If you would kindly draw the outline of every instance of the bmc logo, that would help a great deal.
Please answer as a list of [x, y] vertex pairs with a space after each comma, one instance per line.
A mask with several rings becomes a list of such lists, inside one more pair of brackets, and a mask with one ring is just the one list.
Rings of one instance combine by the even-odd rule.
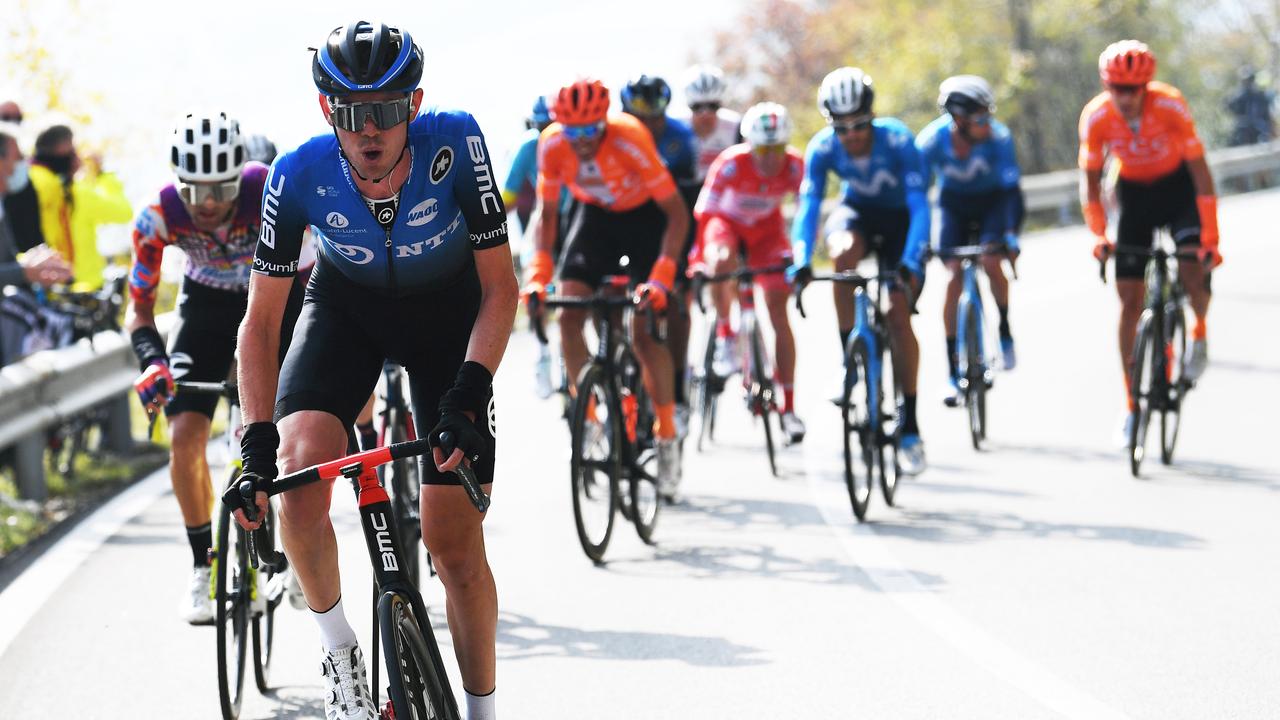
[[478, 136], [467, 136], [466, 140], [477, 183], [477, 188], [480, 193], [482, 208], [485, 214], [501, 211], [501, 206], [497, 194], [493, 191], [494, 187], [491, 170], [487, 161], [482, 138]]
[[436, 217], [438, 210], [438, 202], [436, 198], [429, 198], [415, 206], [409, 211], [407, 225], [414, 227], [425, 225]]
[[370, 513], [370, 520], [375, 532], [376, 542], [384, 571], [391, 572], [399, 569], [391, 534], [388, 529], [389, 525], [385, 514], [376, 514]]
[[286, 177], [282, 173], [277, 179], [274, 173], [268, 181], [263, 201], [262, 220], [260, 235], [260, 241], [268, 247], [275, 250], [275, 223], [277, 219], [279, 203]]
[[340, 229], [349, 226], [349, 221], [341, 212], [333, 211], [326, 216], [326, 221], [331, 227]]

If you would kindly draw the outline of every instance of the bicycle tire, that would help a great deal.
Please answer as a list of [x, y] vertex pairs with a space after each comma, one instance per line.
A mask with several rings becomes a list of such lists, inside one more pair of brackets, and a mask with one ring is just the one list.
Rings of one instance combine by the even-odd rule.
[[1165, 344], [1167, 349], [1164, 360], [1166, 369], [1167, 387], [1161, 410], [1161, 462], [1165, 465], [1171, 465], [1176, 446], [1180, 425], [1182, 404], [1187, 388], [1187, 383], [1183, 375], [1186, 345], [1186, 322], [1184, 313], [1180, 304], [1175, 304], [1165, 312], [1166, 321]]
[[[274, 599], [269, 596], [265, 598], [265, 610], [264, 615], [252, 618], [252, 643], [255, 683], [260, 692], [265, 693], [270, 691], [270, 670], [273, 654], [275, 622], [275, 613], [284, 596], [284, 591], [280, 590]], [[264, 574], [257, 587], [257, 592], [265, 592], [271, 585], [271, 579], [277, 574], [261, 567], [257, 572]], [[268, 504], [268, 522], [274, 535], [276, 518], [274, 505]]]
[[1148, 370], [1147, 354], [1156, 346], [1154, 335], [1155, 331], [1154, 315], [1149, 309], [1143, 312], [1137, 328], [1130, 379], [1130, 391], [1134, 416], [1131, 423], [1128, 441], [1129, 449], [1130, 470], [1133, 477], [1140, 477], [1140, 468], [1145, 455], [1145, 440], [1150, 417], [1151, 376]]
[[249, 599], [246, 590], [247, 547], [243, 530], [236, 525], [228, 507], [220, 504], [217, 544], [214, 593], [217, 652], [217, 666], [220, 704], [224, 720], [237, 720], [241, 708], [248, 647]]
[[[846, 370], [841, 410], [844, 427], [843, 439], [845, 479], [855, 517], [860, 522], [865, 521], [875, 474], [876, 460], [872, 450], [876, 430], [872, 425], [871, 409], [874, 390], [869, 383], [869, 355], [865, 338], [856, 335], [849, 345], [845, 361]], [[859, 486], [856, 466], [861, 463], [863, 484]]]
[[426, 635], [431, 632], [428, 624], [424, 631], [409, 599], [393, 591], [382, 594], [378, 603], [378, 618], [385, 662], [389, 694], [395, 718], [411, 720], [459, 720], [459, 715], [438, 650], [433, 654], [434, 636], [429, 647]]
[[631, 351], [619, 352], [619, 365], [625, 391], [635, 398], [637, 419], [636, 424], [635, 463], [622, 463], [623, 474], [628, 484], [625, 495], [620, 493], [619, 504], [625, 518], [631, 521], [641, 540], [647, 544], [652, 544], [662, 502], [657, 479], [657, 456], [652, 403], [643, 382], [642, 370], [636, 357]]
[[713, 365], [716, 334], [714, 323], [710, 323], [700, 374], [694, 373], [694, 396], [699, 420], [699, 433], [695, 448], [701, 453], [705, 443], [710, 442], [713, 438], [718, 392], [716, 386], [720, 380], [715, 377]]
[[[611, 537], [617, 510], [621, 469], [621, 444], [624, 431], [620, 406], [603, 367], [591, 361], [581, 371], [571, 415], [571, 482], [575, 527], [583, 552], [595, 563], [601, 563]], [[588, 444], [607, 443], [604, 453], [590, 453]], [[594, 409], [594, 418], [587, 415]]]
[[776, 413], [773, 396], [773, 385], [764, 358], [762, 335], [757, 322], [748, 317], [743, 329], [749, 339], [751, 358], [751, 403], [753, 412], [763, 421], [766, 448], [772, 476], [777, 477], [776, 450], [772, 431], [771, 416]]
[[883, 498], [888, 506], [894, 506], [896, 488], [901, 475], [901, 470], [898, 460], [899, 432], [899, 421], [896, 410], [900, 407], [901, 384], [893, 365], [892, 349], [883, 355], [885, 361], [881, 363], [880, 399], [878, 405], [880, 409], [878, 462], [880, 483]]
[[[414, 587], [420, 587], [420, 558], [422, 542], [419, 502], [421, 483], [421, 469], [417, 458], [401, 458], [384, 466], [384, 484], [389, 492], [396, 525], [399, 547], [405, 565], [404, 569]], [[389, 444], [401, 443], [410, 439], [408, 420], [403, 408], [393, 407], [388, 409]]]
[[982, 356], [981, 343], [980, 317], [976, 306], [970, 303], [966, 310], [965, 350], [966, 354], [967, 376], [965, 399], [973, 450], [981, 450], [982, 443], [986, 437], [986, 397], [985, 360]]

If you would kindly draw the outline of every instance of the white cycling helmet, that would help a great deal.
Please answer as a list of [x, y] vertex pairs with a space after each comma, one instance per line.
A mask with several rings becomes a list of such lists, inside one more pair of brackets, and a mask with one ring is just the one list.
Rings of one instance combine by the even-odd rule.
[[984, 78], [974, 75], [959, 75], [945, 79], [940, 86], [938, 102], [940, 108], [948, 112], [958, 112], [965, 115], [983, 112], [995, 113], [995, 98], [991, 87]]
[[686, 104], [691, 105], [699, 103], [722, 103], [726, 89], [723, 73], [719, 68], [708, 65], [696, 65], [687, 70], [684, 79], [684, 97]]
[[178, 179], [184, 182], [217, 182], [238, 179], [247, 157], [238, 121], [228, 117], [224, 112], [206, 115], [188, 114], [180, 121], [173, 131], [171, 147], [171, 164]]
[[867, 114], [871, 112], [874, 98], [874, 92], [871, 78], [858, 68], [845, 66], [830, 72], [823, 80], [818, 92], [817, 103], [820, 111], [828, 120], [833, 115]]
[[761, 102], [751, 107], [744, 113], [741, 125], [741, 134], [751, 146], [779, 145], [786, 144], [791, 138], [793, 125], [786, 108], [778, 103], [770, 102]]

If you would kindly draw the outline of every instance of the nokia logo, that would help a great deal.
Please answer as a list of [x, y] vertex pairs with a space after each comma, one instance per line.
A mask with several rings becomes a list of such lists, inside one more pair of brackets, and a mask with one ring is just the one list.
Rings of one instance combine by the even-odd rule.
[[483, 141], [480, 136], [467, 136], [466, 140], [477, 183], [477, 188], [480, 193], [482, 210], [486, 214], [493, 212], [501, 212], [501, 204], [496, 193], [493, 191], [494, 187], [491, 170], [487, 161]]
[[282, 173], [277, 180], [274, 173], [268, 180], [263, 202], [261, 231], [260, 232], [260, 241], [268, 247], [275, 250], [275, 224], [277, 219], [279, 203], [283, 188], [285, 177]]
[[336, 211], [332, 211], [326, 217], [326, 221], [331, 227], [339, 229], [345, 228], [349, 225], [349, 221], [344, 215]]
[[438, 202], [436, 198], [429, 198], [410, 209], [406, 225], [413, 227], [421, 226], [426, 224], [433, 220], [437, 214]]
[[438, 150], [433, 158], [430, 168], [430, 179], [433, 184], [438, 184], [447, 176], [453, 165], [453, 153], [452, 148], [445, 146]]
[[375, 531], [376, 544], [381, 557], [382, 566], [384, 571], [389, 572], [397, 571], [399, 568], [397, 558], [386, 515], [381, 513], [370, 513], [370, 521]]

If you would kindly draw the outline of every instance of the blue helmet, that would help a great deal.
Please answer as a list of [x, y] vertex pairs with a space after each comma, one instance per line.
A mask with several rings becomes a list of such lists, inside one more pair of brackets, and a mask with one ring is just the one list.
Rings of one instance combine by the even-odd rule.
[[356, 92], [394, 91], [408, 93], [417, 88], [423, 71], [423, 58], [421, 49], [413, 42], [409, 32], [381, 23], [376, 25], [363, 21], [356, 21], [335, 29], [330, 33], [324, 46], [314, 53], [312, 69], [314, 81], [320, 92], [328, 96], [345, 95]]
[[535, 101], [528, 119], [534, 126], [544, 126], [548, 124], [552, 121], [546, 95], [539, 95]]
[[650, 117], [662, 115], [670, 102], [672, 95], [670, 87], [661, 77], [643, 74], [633, 79], [622, 88], [620, 95], [624, 111], [634, 115]]

